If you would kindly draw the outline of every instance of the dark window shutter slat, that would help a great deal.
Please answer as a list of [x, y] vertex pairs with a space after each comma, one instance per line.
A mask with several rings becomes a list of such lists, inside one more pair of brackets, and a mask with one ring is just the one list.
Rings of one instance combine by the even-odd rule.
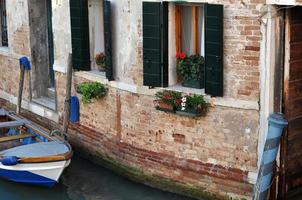
[[169, 38], [168, 31], [168, 2], [162, 2], [162, 64], [163, 62], [162, 69], [163, 73], [162, 78], [163, 76], [162, 82], [163, 80], [162, 85], [164, 87], [168, 87], [168, 73], [169, 75], [168, 66], [168, 58], [169, 60], [168, 47], [169, 43], [168, 36]]
[[88, 7], [88, 1], [86, 0], [70, 0], [70, 4], [71, 26], [72, 48], [72, 64], [74, 69], [81, 70], [86, 70], [86, 71], [90, 70], [90, 58], [89, 35], [89, 30]]
[[153, 2], [143, 2], [143, 65], [144, 85], [148, 86], [157, 87], [167, 86], [168, 80], [168, 39], [167, 41], [168, 33], [168, 24], [167, 26], [168, 18], [168, 8], [167, 3]]
[[223, 96], [223, 5], [216, 5], [206, 4], [205, 8], [205, 75], [206, 79], [205, 84], [205, 90], [207, 94], [214, 96]]
[[105, 49], [106, 61], [107, 65], [106, 76], [109, 81], [113, 80], [113, 74], [112, 55], [112, 41], [111, 22], [111, 5], [110, 1], [105, 0], [103, 1], [104, 15], [104, 35]]

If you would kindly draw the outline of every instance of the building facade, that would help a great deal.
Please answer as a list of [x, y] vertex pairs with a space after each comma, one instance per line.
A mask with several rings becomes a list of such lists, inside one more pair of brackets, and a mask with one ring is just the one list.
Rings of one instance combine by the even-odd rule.
[[[31, 58], [32, 70], [26, 74], [25, 89], [23, 100], [23, 114], [51, 128], [58, 128], [62, 121], [66, 87], [66, 72], [69, 54], [73, 54], [73, 71], [72, 94], [80, 96], [76, 91], [76, 86], [81, 83], [95, 81], [105, 84], [108, 89], [108, 94], [105, 98], [86, 105], [80, 104], [80, 122], [70, 125], [69, 130], [70, 141], [76, 150], [130, 178], [158, 188], [199, 198], [206, 197], [221, 199], [237, 198], [251, 199], [266, 135], [267, 118], [270, 113], [283, 111], [282, 105], [286, 83], [283, 79], [284, 63], [288, 46], [283, 38], [286, 34], [285, 28], [292, 8], [302, 3], [298, 1], [248, 0], [213, 0], [171, 1], [111, 0], [110, 3], [99, 0], [78, 1], [56, 0], [18, 0], [14, 1], [1, 1], [2, 43], [0, 50], [0, 106], [10, 106], [16, 103], [19, 75], [19, 57], [24, 56]], [[199, 118], [189, 118], [156, 110], [154, 106], [155, 93], [163, 89], [202, 94], [211, 105], [206, 116]], [[207, 66], [210, 66], [211, 55], [216, 56], [217, 70], [209, 67], [205, 68], [206, 77], [204, 89], [185, 88], [178, 85], [175, 54], [179, 51], [184, 51], [188, 54], [198, 53], [206, 58]], [[98, 72], [94, 58], [95, 54], [104, 52], [111, 57], [111, 67], [105, 72]], [[164, 62], [148, 71], [147, 62], [156, 63], [156, 56]], [[150, 62], [146, 56], [146, 52], [150, 53], [150, 48], [156, 52], [150, 55]], [[198, 24], [192, 25], [192, 16], [196, 17]], [[153, 45], [157, 38], [161, 40], [160, 46]], [[177, 17], [182, 19], [182, 24], [177, 24]], [[158, 27], [158, 35], [152, 33]], [[212, 73], [213, 79], [208, 79]]]

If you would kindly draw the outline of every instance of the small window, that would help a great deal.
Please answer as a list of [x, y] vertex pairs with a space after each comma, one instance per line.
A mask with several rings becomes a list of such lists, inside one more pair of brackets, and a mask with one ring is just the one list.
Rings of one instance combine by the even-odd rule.
[[72, 45], [72, 51], [73, 65], [74, 69], [78, 70], [100, 72], [110, 80], [113, 80], [112, 60], [111, 39], [111, 6], [110, 1], [106, 0], [70, 0], [71, 25]]
[[104, 40], [104, 36], [103, 32], [104, 30], [103, 9], [103, 1], [97, 0], [88, 0], [89, 25], [89, 30], [90, 50], [91, 70], [95, 71], [99, 71], [103, 72], [104, 70], [102, 66], [99, 62], [98, 64], [98, 58], [97, 60], [98, 55], [105, 55]]
[[8, 40], [7, 27], [7, 23], [6, 6], [6, 0], [0, 0], [1, 19], [1, 46], [6, 46], [7, 48], [8, 44]]
[[214, 96], [223, 96], [223, 5], [208, 4], [186, 3], [152, 2], [143, 2], [143, 57], [144, 65], [143, 69], [144, 79], [144, 85], [152, 87], [169, 87], [173, 86], [180, 87], [200, 89], [204, 89], [205, 93]]
[[175, 49], [174, 51], [173, 44], [169, 44], [170, 49], [169, 58], [170, 61], [169, 66], [169, 86], [173, 86], [178, 88], [184, 86], [182, 87], [202, 89], [204, 88], [204, 65], [200, 66], [198, 73], [200, 77], [193, 79], [191, 78], [185, 81], [180, 75], [177, 75], [176, 69], [177, 61], [175, 57], [176, 53], [181, 53], [187, 55], [188, 58], [194, 56], [195, 60], [204, 60], [204, 55], [205, 50], [204, 41], [204, 9], [203, 4], [192, 4], [186, 3], [184, 4], [169, 5], [169, 11], [175, 12], [175, 19], [169, 21], [169, 32], [171, 32], [172, 37], [175, 36]]

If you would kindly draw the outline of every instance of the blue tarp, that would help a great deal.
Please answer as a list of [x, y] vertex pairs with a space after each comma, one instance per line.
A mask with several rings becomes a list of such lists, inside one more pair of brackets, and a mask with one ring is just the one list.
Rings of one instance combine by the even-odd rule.
[[62, 142], [58, 142], [54, 141], [56, 142], [44, 142], [31, 144], [25, 145], [20, 146], [5, 150], [0, 152], [0, 155], [4, 157], [14, 156], [19, 157], [43, 157], [52, 156], [65, 153], [69, 151], [69, 150], [68, 146], [64, 143]]

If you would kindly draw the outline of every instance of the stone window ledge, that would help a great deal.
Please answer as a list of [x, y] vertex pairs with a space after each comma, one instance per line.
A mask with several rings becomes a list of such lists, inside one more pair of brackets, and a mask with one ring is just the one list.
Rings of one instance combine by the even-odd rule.
[[[149, 89], [149, 87], [143, 86], [138, 86], [133, 84], [127, 83], [120, 81], [110, 81], [103, 75], [99, 73], [96, 73], [92, 71], [78, 71], [80, 72], [75, 72], [75, 76], [83, 78], [92, 81], [99, 82], [108, 86], [114, 88], [133, 93], [143, 95], [154, 96], [156, 92], [163, 90], [163, 88], [159, 88]], [[243, 100], [226, 97], [212, 98], [209, 96], [204, 94], [204, 90], [200, 89], [185, 88], [179, 85], [175, 85], [164, 89], [190, 93], [197, 94], [205, 95], [205, 99], [214, 106], [218, 106], [235, 108], [242, 109], [251, 110], [255, 110], [259, 111], [259, 105], [258, 101]]]
[[[22, 100], [22, 108], [27, 110], [42, 117], [44, 117], [53, 121], [57, 123], [59, 123], [59, 117], [58, 113], [54, 111], [43, 106], [33, 102], [29, 102], [25, 100]], [[17, 97], [14, 96], [2, 90], [0, 90], [0, 96], [1, 98], [6, 100], [13, 104], [17, 105]]]
[[3, 55], [8, 56], [9, 54], [9, 47], [7, 47], [1, 46], [0, 49], [0, 54]]

